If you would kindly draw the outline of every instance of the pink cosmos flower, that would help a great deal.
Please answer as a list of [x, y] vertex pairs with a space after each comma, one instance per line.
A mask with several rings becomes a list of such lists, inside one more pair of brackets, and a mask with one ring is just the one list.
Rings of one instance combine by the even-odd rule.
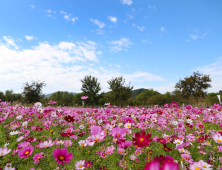
[[111, 135], [115, 138], [120, 138], [120, 139], [124, 137], [126, 134], [125, 130], [123, 130], [119, 127], [115, 127], [117, 128], [113, 128], [112, 131], [111, 133], [110, 131], [110, 135]]
[[42, 156], [43, 152], [42, 152], [38, 154], [35, 154], [33, 158], [34, 162], [34, 164], [40, 163], [39, 162], [40, 157], [41, 158], [45, 158]]
[[201, 162], [195, 162], [192, 164], [190, 164], [189, 169], [191, 170], [195, 170], [203, 168], [202, 167], [202, 166]]
[[32, 145], [28, 145], [28, 146], [23, 147], [18, 153], [19, 158], [25, 158], [25, 159], [33, 153], [34, 147]]
[[10, 151], [11, 153], [11, 149], [7, 150], [9, 149], [6, 147], [4, 148], [0, 148], [0, 156], [3, 156], [9, 153]]
[[95, 135], [90, 135], [88, 138], [88, 140], [92, 140], [96, 142], [99, 142], [104, 140], [104, 136], [100, 135], [101, 134], [97, 134]]
[[65, 147], [73, 146], [72, 145], [72, 141], [70, 140], [66, 140], [68, 141], [64, 141], [64, 143], [63, 143]]
[[160, 165], [159, 161], [155, 160], [153, 161], [152, 161], [148, 163], [145, 165], [144, 170], [170, 170], [168, 169], [173, 170], [179, 170], [179, 164], [172, 162], [167, 162], [167, 161], [163, 163], [162, 167], [160, 167]]
[[41, 148], [45, 148], [50, 147], [54, 145], [54, 141], [53, 143], [51, 139], [48, 141], [44, 141], [43, 143], [41, 142], [39, 146]]
[[88, 96], [82, 96], [81, 99], [85, 99], [84, 100], [88, 98]]
[[28, 142], [22, 142], [18, 144], [19, 149], [20, 148], [24, 148], [22, 147], [27, 146], [31, 144]]
[[117, 145], [121, 148], [126, 148], [132, 145], [132, 141], [131, 140], [127, 140], [127, 141], [122, 142], [119, 144]]
[[122, 155], [126, 155], [127, 154], [123, 152], [125, 152], [125, 149], [121, 148], [118, 148], [117, 151], [118, 153]]
[[222, 152], [222, 146], [217, 146], [219, 152]]
[[54, 150], [53, 153], [53, 157], [56, 159], [57, 163], [57, 164], [61, 164], [63, 165], [65, 163], [70, 163], [69, 161], [71, 160], [73, 156], [72, 153], [68, 153], [67, 149], [66, 148], [60, 149], [58, 148]]

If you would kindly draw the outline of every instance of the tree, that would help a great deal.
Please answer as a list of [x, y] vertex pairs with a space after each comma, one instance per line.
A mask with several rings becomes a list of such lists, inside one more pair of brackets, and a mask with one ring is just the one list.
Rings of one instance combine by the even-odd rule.
[[131, 97], [131, 92], [133, 88], [133, 86], [130, 86], [130, 83], [129, 84], [129, 86], [124, 86], [125, 80], [122, 76], [120, 77], [112, 78], [111, 80], [106, 83], [108, 83], [110, 87], [108, 88], [111, 90], [111, 94], [110, 95], [112, 99], [114, 102], [117, 101], [118, 105], [122, 106], [121, 105], [121, 103]]
[[144, 89], [138, 96], [134, 98], [133, 103], [136, 105], [142, 105], [143, 103], [145, 104], [149, 104], [147, 103], [146, 103], [148, 99], [152, 96], [159, 94], [161, 94], [157, 91], [152, 90], [154, 89]]
[[42, 94], [42, 90], [43, 86], [46, 86], [45, 82], [36, 81], [32, 81], [32, 84], [30, 84], [26, 82], [23, 87], [23, 91], [22, 93], [24, 97], [24, 101], [28, 103], [33, 103], [38, 102], [45, 96]]
[[85, 76], [82, 80], [79, 80], [82, 82], [82, 86], [81, 90], [82, 90], [85, 96], [88, 96], [87, 103], [94, 105], [96, 105], [97, 104], [99, 99], [99, 95], [98, 94], [101, 89], [100, 83], [99, 83], [97, 78], [93, 77], [90, 74], [89, 76]]
[[192, 76], [188, 77], [184, 77], [186, 78], [183, 80], [180, 79], [178, 83], [176, 83], [175, 88], [179, 89], [181, 92], [181, 96], [186, 99], [187, 99], [191, 96], [193, 96], [194, 97], [198, 107], [198, 97], [203, 97], [204, 99], [207, 94], [207, 92], [203, 91], [212, 86], [207, 82], [211, 82], [209, 75], [205, 75], [201, 74], [197, 71], [198, 72], [194, 72]]
[[0, 97], [1, 101], [5, 101], [5, 97], [4, 93], [0, 91]]

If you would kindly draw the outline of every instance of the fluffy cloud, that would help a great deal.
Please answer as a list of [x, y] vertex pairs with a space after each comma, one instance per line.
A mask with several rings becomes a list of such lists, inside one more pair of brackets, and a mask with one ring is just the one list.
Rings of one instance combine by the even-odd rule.
[[163, 27], [161, 27], [161, 32], [165, 31], [165, 28]]
[[116, 52], [121, 51], [123, 47], [129, 48], [129, 45], [133, 45], [133, 43], [129, 41], [129, 38], [121, 38], [120, 40], [116, 41], [111, 41], [107, 43], [113, 46], [110, 46], [111, 49]]
[[150, 8], [154, 10], [155, 12], [156, 10], [155, 6], [149, 5], [148, 8]]
[[110, 21], [115, 23], [116, 21], [117, 23], [117, 18], [112, 16], [108, 16], [108, 18]]
[[38, 38], [31, 36], [27, 36], [26, 34], [25, 38], [28, 40], [36, 39]]
[[138, 26], [137, 27], [134, 23], [132, 24], [135, 28], [136, 27], [141, 31], [143, 31], [145, 28], [145, 26], [140, 26], [142, 27]]
[[[91, 63], [98, 61], [97, 55], [103, 54], [102, 52], [97, 50], [97, 44], [92, 41], [87, 41], [85, 42], [61, 42], [57, 44], [51, 45], [47, 42], [40, 43], [30, 49], [14, 50], [7, 47], [7, 43], [0, 43], [0, 51], [1, 55], [0, 60], [0, 79], [5, 82], [0, 84], [0, 88], [3, 92], [8, 89], [13, 89], [15, 93], [20, 93], [22, 90], [23, 83], [32, 81], [33, 80], [40, 80], [46, 82], [47, 86], [43, 88], [43, 93], [51, 93], [59, 90], [61, 91], [80, 92], [81, 86], [80, 79], [87, 75], [91, 75], [97, 77], [105, 91], [109, 91], [107, 81], [114, 77], [118, 77], [123, 75], [127, 82], [131, 81], [133, 83], [151, 81], [163, 81], [164, 79], [159, 76], [144, 72], [135, 72], [131, 74], [122, 74], [116, 70], [110, 69], [109, 71], [104, 65], [96, 67]], [[122, 41], [113, 41], [112, 44], [120, 46], [129, 46], [129, 40], [120, 39]]]
[[63, 15], [64, 13], [64, 19], [67, 21], [72, 21], [74, 25], [74, 23], [77, 19], [78, 21], [78, 17], [70, 17], [73, 15], [71, 14], [68, 15], [66, 12], [62, 11], [61, 12]]
[[193, 70], [192, 69], [192, 73], [194, 71], [198, 71], [203, 74], [210, 75], [210, 77], [212, 81], [210, 84], [213, 86], [207, 91], [212, 92], [219, 92], [219, 90], [222, 90], [221, 84], [222, 76], [222, 57], [220, 57], [215, 60], [217, 61], [208, 65], [198, 67]]
[[30, 7], [34, 9], [36, 7], [34, 5], [30, 5]]
[[194, 40], [198, 40], [196, 39], [200, 36], [196, 35], [190, 35], [190, 37]]
[[8, 36], [3, 36], [3, 38], [7, 43], [7, 44], [15, 47], [15, 49], [19, 49], [19, 48], [15, 43], [13, 38], [9, 36], [7, 37]]
[[106, 24], [103, 23], [97, 20], [90, 19], [90, 21], [91, 21], [95, 24], [100, 27], [101, 30], [104, 26], [105, 27]]
[[132, 0], [121, 0], [121, 3], [125, 4], [130, 5], [132, 4]]

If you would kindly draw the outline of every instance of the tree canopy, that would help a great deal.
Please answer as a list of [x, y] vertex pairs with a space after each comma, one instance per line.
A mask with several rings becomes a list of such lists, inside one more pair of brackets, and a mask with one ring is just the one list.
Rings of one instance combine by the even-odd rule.
[[40, 82], [39, 80], [37, 81], [32, 81], [32, 83], [30, 84], [27, 82], [25, 83], [23, 87], [23, 91], [22, 93], [24, 97], [24, 101], [28, 103], [33, 103], [38, 102], [45, 96], [42, 94], [42, 90], [43, 86], [46, 86], [46, 84], [43, 80], [43, 82]]
[[181, 80], [181, 78], [177, 84], [176, 82], [175, 88], [179, 89], [181, 92], [181, 96], [186, 99], [187, 99], [191, 96], [193, 96], [194, 97], [197, 104], [198, 106], [198, 97], [202, 97], [204, 98], [207, 94], [208, 93], [204, 90], [212, 86], [208, 83], [212, 81], [211, 80], [209, 76], [210, 75], [205, 75], [201, 74], [197, 71], [198, 72], [194, 72], [192, 76], [188, 77], [185, 77], [184, 80]]
[[97, 78], [90, 75], [89, 76], [85, 76], [82, 80], [79, 80], [82, 82], [82, 86], [81, 90], [83, 91], [84, 96], [88, 96], [87, 103], [96, 105], [97, 104], [100, 97], [99, 92], [102, 88], [101, 89], [100, 83], [99, 83]]
[[131, 92], [133, 88], [133, 86], [130, 86], [130, 82], [128, 86], [123, 85], [125, 84], [125, 80], [122, 76], [120, 77], [112, 78], [111, 80], [107, 82], [109, 84], [109, 88], [111, 91], [110, 95], [111, 99], [113, 102], [117, 102], [120, 106], [122, 102], [127, 100], [127, 99], [131, 97]]

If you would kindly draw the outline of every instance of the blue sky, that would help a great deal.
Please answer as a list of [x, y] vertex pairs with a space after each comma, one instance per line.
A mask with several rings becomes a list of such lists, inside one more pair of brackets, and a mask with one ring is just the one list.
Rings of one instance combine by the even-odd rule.
[[191, 75], [198, 70], [204, 74], [210, 74], [212, 88], [208, 89], [208, 92], [217, 92], [222, 89], [222, 12], [222, 0], [211, 1], [205, 0], [166, 0], [162, 1], [146, 0], [86, 0], [78, 1], [40, 0], [36, 1], [32, 0], [22, 0], [20, 1], [13, 0], [9, 1], [2, 1], [0, 5], [0, 50], [0, 91], [11, 89], [18, 93], [22, 92], [22, 84], [34, 80], [46, 81], [47, 86], [42, 89], [46, 94], [60, 90], [60, 91], [81, 92], [81, 84], [80, 79], [87, 75], [92, 75], [97, 77], [102, 87], [102, 91], [108, 91], [108, 86], [107, 81], [114, 77], [118, 77], [122, 75], [126, 80], [126, 85], [130, 81], [134, 89], [143, 88], [152, 88], [162, 93], [173, 91], [175, 85], [179, 80]]

